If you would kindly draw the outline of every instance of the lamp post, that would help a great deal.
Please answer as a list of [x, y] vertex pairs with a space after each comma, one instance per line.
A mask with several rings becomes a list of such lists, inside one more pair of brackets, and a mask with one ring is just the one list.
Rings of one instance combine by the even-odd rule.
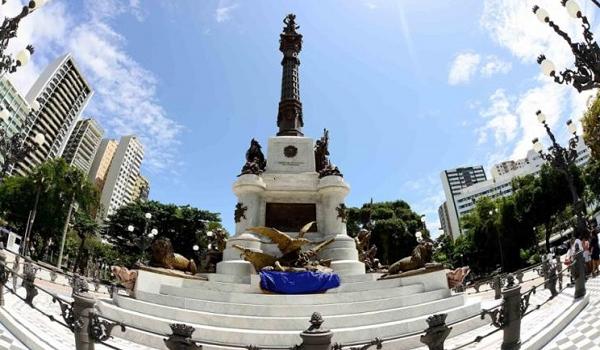
[[[586, 16], [584, 16], [578, 4], [573, 0], [561, 0], [561, 4], [565, 7], [570, 16], [576, 19], [580, 19], [582, 23], [584, 42], [574, 43], [567, 33], [560, 29], [560, 27], [551, 20], [547, 11], [537, 5], [533, 7], [533, 12], [542, 23], [547, 24], [561, 37], [566, 41], [575, 57], [575, 70], [569, 69], [557, 73], [554, 63], [545, 57], [543, 54], [538, 57], [537, 61], [541, 68], [543, 73], [553, 78], [556, 83], [563, 84], [570, 84], [579, 92], [600, 87], [600, 48], [594, 39], [593, 34], [590, 30], [590, 24]], [[593, 0], [596, 5], [600, 6], [596, 0]]]
[[[33, 46], [27, 45], [25, 49], [22, 50], [13, 58], [10, 54], [4, 54], [11, 39], [17, 36], [17, 32], [20, 21], [25, 17], [42, 6], [47, 0], [33, 0], [28, 2], [28, 4], [22, 8], [21, 12], [17, 16], [10, 18], [5, 18], [0, 27], [0, 77], [6, 73], [14, 73], [18, 67], [26, 65], [29, 61], [31, 56], [34, 52]], [[3, 5], [7, 0], [2, 0]]]
[[[496, 227], [496, 233], [497, 241], [499, 249], [500, 256], [501, 260], [501, 268], [503, 272], [504, 270], [504, 262], [503, 249], [500, 237], [500, 232], [499, 232]], [[498, 214], [498, 208], [494, 208], [494, 209], [489, 211], [488, 213], [491, 219], [493, 219], [493, 215], [496, 214]]]
[[580, 236], [586, 231], [585, 216], [585, 205], [579, 196], [576, 189], [574, 179], [570, 169], [574, 165], [577, 158], [577, 146], [579, 138], [575, 124], [569, 119], [566, 124], [569, 132], [573, 135], [569, 142], [568, 149], [558, 144], [555, 137], [546, 121], [546, 117], [541, 111], [537, 111], [536, 114], [539, 122], [543, 124], [549, 137], [552, 141], [552, 145], [549, 149], [549, 153], [544, 153], [544, 148], [538, 138], [532, 139], [534, 150], [539, 153], [540, 157], [548, 162], [556, 170], [565, 175], [572, 198], [573, 209], [575, 213], [577, 221], [576, 231]]

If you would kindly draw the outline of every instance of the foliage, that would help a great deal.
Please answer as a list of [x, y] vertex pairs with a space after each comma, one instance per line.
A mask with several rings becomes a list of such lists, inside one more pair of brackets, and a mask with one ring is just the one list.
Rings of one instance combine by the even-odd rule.
[[[39, 200], [34, 224], [32, 230], [33, 235], [38, 237], [38, 241], [47, 242], [51, 239], [55, 242], [59, 242], [64, 226], [70, 201], [78, 203], [80, 210], [86, 212], [91, 212], [97, 206], [99, 195], [95, 187], [79, 169], [68, 165], [61, 157], [47, 161], [36, 168], [27, 176], [14, 176], [3, 179], [0, 185], [0, 212], [5, 219], [17, 231], [24, 232], [29, 214], [34, 207], [36, 196], [39, 192]], [[38, 254], [42, 250], [43, 246], [37, 245]]]
[[584, 132], [583, 137], [586, 144], [590, 149], [593, 157], [596, 161], [600, 161], [600, 95], [597, 95], [593, 103], [590, 107], [586, 112], [582, 120], [583, 130]]
[[[219, 214], [195, 208], [188, 205], [182, 206], [171, 204], [165, 204], [154, 201], [143, 202], [139, 201], [131, 203], [120, 208], [107, 219], [107, 224], [103, 231], [104, 236], [116, 249], [123, 265], [130, 266], [142, 255], [142, 249], [145, 244], [149, 245], [149, 239], [146, 235], [153, 229], [157, 229], [158, 233], [157, 238], [165, 237], [170, 239], [175, 252], [190, 258], [196, 256], [192, 246], [197, 245], [201, 248], [200, 253], [206, 249], [208, 243], [206, 236], [207, 227], [213, 229], [221, 226]], [[147, 222], [144, 214], [149, 213], [153, 216]], [[130, 233], [127, 229], [130, 224], [134, 227], [134, 231]]]
[[378, 248], [377, 258], [384, 264], [391, 264], [404, 257], [410, 255], [417, 243], [415, 237], [416, 231], [421, 231], [424, 237], [429, 237], [429, 233], [421, 221], [421, 216], [414, 212], [406, 202], [400, 200], [399, 201], [372, 203], [366, 203], [360, 208], [348, 208], [348, 214], [347, 227], [350, 235], [355, 236], [362, 227], [370, 226], [372, 231], [371, 238], [371, 243], [376, 245]]
[[600, 201], [600, 159], [590, 159], [583, 172], [583, 177], [588, 190], [591, 196], [591, 199], [595, 201]]

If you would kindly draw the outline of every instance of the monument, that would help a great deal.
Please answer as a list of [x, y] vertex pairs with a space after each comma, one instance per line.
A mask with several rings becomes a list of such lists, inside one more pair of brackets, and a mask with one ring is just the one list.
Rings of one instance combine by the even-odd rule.
[[229, 239], [223, 257], [216, 270], [218, 274], [248, 276], [256, 272], [251, 264], [242, 258], [239, 246], [258, 252], [278, 254], [276, 245], [257, 236], [248, 230], [252, 227], [263, 226], [275, 228], [289, 235], [297, 234], [303, 225], [312, 221], [317, 222], [306, 235], [312, 242], [335, 240], [320, 252], [320, 258], [331, 260], [331, 268], [340, 275], [357, 275], [365, 273], [365, 265], [358, 260], [358, 254], [354, 240], [346, 234], [346, 207], [344, 201], [350, 189], [338, 168], [331, 163], [328, 150], [329, 140], [328, 130], [317, 142], [303, 134], [304, 120], [300, 98], [299, 69], [300, 63], [299, 56], [302, 46], [302, 35], [297, 31], [299, 27], [295, 21], [295, 15], [291, 14], [284, 19], [285, 26], [280, 36], [280, 50], [283, 54], [281, 94], [277, 119], [278, 132], [275, 137], [269, 137], [266, 160], [259, 142], [253, 139], [246, 154], [246, 162], [232, 188], [238, 200], [235, 209], [236, 230], [234, 236]]

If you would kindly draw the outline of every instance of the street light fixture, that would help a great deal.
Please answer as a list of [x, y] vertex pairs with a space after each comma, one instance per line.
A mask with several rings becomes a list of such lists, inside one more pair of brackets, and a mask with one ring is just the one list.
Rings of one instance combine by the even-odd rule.
[[[590, 24], [586, 16], [584, 16], [578, 4], [573, 0], [561, 0], [561, 4], [565, 7], [570, 16], [576, 19], [580, 19], [582, 23], [584, 43], [574, 43], [567, 33], [560, 29], [560, 27], [551, 20], [547, 11], [537, 5], [533, 7], [533, 11], [536, 16], [542, 23], [547, 24], [561, 37], [568, 43], [575, 57], [575, 64], [576, 70], [567, 69], [557, 73], [554, 63], [548, 59], [543, 54], [538, 57], [537, 61], [540, 66], [543, 73], [553, 78], [556, 83], [563, 84], [570, 84], [580, 92], [582, 91], [600, 87], [600, 48], [597, 43], [593, 38], [593, 34], [590, 30]], [[600, 7], [600, 3], [595, 0], [592, 1]]]
[[568, 142], [569, 144], [568, 149], [558, 144], [548, 124], [544, 115], [541, 111], [537, 111], [536, 114], [538, 119], [543, 125], [552, 143], [548, 153], [545, 153], [543, 146], [538, 138], [532, 140], [534, 150], [556, 170], [565, 175], [571, 195], [573, 208], [576, 215], [577, 223], [576, 230], [579, 235], [584, 235], [586, 228], [585, 219], [585, 205], [578, 195], [575, 185], [575, 181], [571, 172], [570, 168], [576, 164], [577, 156], [577, 147], [579, 140], [577, 133], [577, 129], [574, 123], [569, 119], [566, 124], [569, 132], [573, 135]]
[[[29, 61], [31, 56], [34, 52], [33, 46], [27, 45], [25, 49], [21, 50], [14, 58], [10, 55], [5, 53], [11, 39], [16, 37], [19, 24], [22, 19], [34, 11], [39, 9], [47, 0], [31, 0], [25, 7], [24, 5], [19, 15], [12, 18], [5, 18], [0, 27], [0, 76], [6, 73], [14, 73], [18, 67], [26, 65]], [[7, 0], [2, 0], [3, 5]]]

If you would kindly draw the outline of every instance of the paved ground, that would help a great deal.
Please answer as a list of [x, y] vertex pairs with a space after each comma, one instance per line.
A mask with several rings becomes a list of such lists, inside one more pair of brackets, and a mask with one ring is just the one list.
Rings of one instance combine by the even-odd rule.
[[600, 277], [587, 280], [586, 287], [587, 291], [590, 295], [590, 302], [586, 308], [556, 337], [543, 349], [548, 350], [567, 350], [590, 349], [600, 349]]
[[[573, 322], [569, 325], [543, 349], [553, 350], [580, 349], [600, 349], [600, 278], [589, 279], [586, 285], [591, 298], [590, 303]], [[24, 327], [35, 331], [45, 341], [55, 349], [74, 349], [74, 338], [71, 332], [57, 323], [49, 321], [47, 317], [31, 309], [12, 294], [7, 292], [5, 309]], [[548, 302], [549, 292], [540, 287], [535, 295], [532, 295], [530, 310], [540, 305], [539, 309], [526, 316], [522, 323], [522, 340], [528, 340], [543, 330], [547, 320], [556, 318], [573, 302], [572, 288], [567, 289], [557, 297]], [[452, 338], [446, 342], [446, 349], [492, 349], [499, 348], [503, 332], [497, 332], [478, 343], [467, 344], [477, 337], [497, 330], [491, 326], [485, 326]], [[25, 346], [19, 342], [0, 324], [0, 350], [26, 350]], [[50, 296], [40, 293], [36, 298], [34, 304], [44, 312], [55, 315], [60, 319], [60, 311], [58, 305], [53, 303]], [[66, 298], [70, 295], [70, 288], [63, 285], [54, 285], [48, 281], [37, 280], [36, 284]], [[120, 339], [111, 339], [109, 343], [122, 349], [143, 350], [149, 349]], [[487, 308], [493, 305], [493, 290], [482, 293], [470, 294], [469, 297], [482, 299], [482, 305]], [[528, 272], [524, 278], [525, 282], [522, 286], [522, 292], [541, 281], [535, 272]], [[24, 290], [20, 287], [19, 294], [24, 296]], [[96, 349], [107, 349], [100, 344]]]

